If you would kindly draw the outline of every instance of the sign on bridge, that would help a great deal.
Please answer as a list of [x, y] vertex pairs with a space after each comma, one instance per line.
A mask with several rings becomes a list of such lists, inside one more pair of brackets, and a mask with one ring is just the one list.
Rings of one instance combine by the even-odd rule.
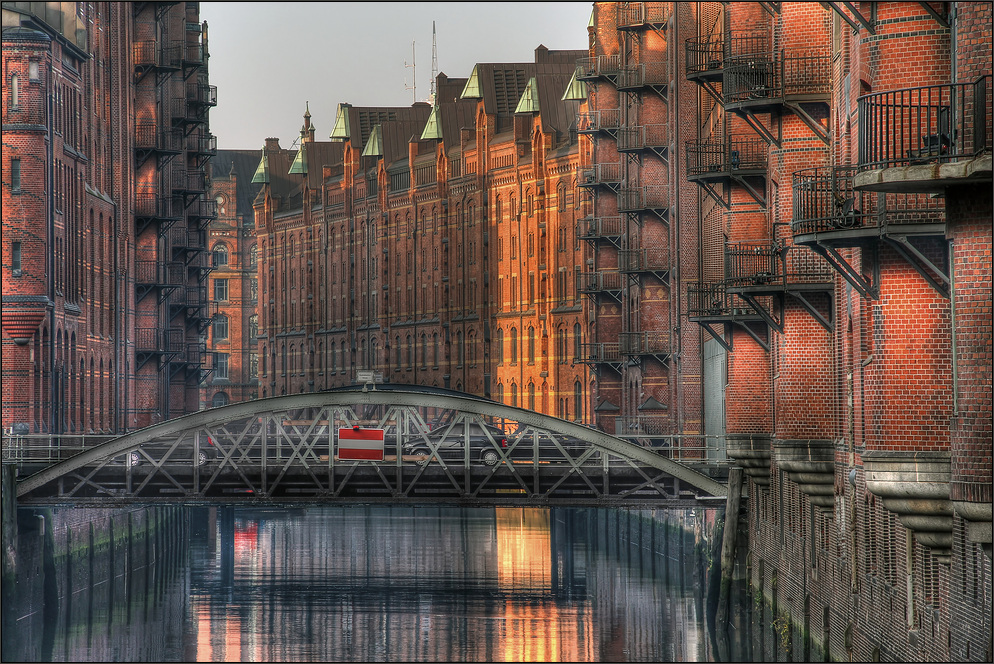
[[339, 439], [338, 456], [339, 460], [360, 460], [383, 461], [384, 457], [384, 429], [366, 429], [358, 427], [339, 429]]

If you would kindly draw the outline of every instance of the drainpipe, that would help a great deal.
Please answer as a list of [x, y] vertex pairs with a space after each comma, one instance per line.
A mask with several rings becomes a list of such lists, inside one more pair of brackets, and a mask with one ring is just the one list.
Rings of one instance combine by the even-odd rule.
[[57, 404], [59, 403], [55, 367], [55, 349], [57, 341], [54, 305], [55, 299], [55, 258], [54, 243], [55, 235], [54, 226], [55, 204], [55, 180], [53, 136], [54, 109], [53, 86], [54, 68], [50, 59], [48, 63], [47, 98], [47, 133], [46, 156], [48, 164], [48, 187], [49, 193], [48, 209], [47, 240], [49, 249], [47, 263], [50, 341], [49, 346], [50, 414], [49, 433], [54, 434], [59, 426], [59, 418], [56, 411]]

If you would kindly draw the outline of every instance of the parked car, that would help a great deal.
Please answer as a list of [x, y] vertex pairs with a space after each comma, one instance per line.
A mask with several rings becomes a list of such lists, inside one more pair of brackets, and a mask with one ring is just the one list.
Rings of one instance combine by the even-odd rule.
[[446, 462], [462, 462], [465, 457], [465, 449], [466, 427], [469, 427], [470, 460], [477, 460], [489, 466], [494, 466], [501, 460], [496, 446], [506, 449], [508, 445], [507, 435], [502, 429], [494, 425], [471, 422], [440, 426], [422, 435], [411, 435], [404, 443], [402, 452], [406, 455], [425, 455], [425, 464], [431, 451], [431, 446], [437, 445], [437, 455]]
[[[138, 449], [131, 450], [125, 457], [125, 463], [132, 467], [140, 466], [149, 459], [139, 449], [147, 449], [150, 456], [156, 456], [152, 446], [162, 449], [163, 454], [168, 448], [168, 442], [159, 442], [161, 443], [144, 444]], [[218, 457], [213, 436], [206, 436], [207, 444], [201, 444], [197, 454], [196, 466], [202, 466]], [[166, 460], [166, 464], [184, 463], [194, 461], [191, 457], [192, 445], [181, 445], [172, 451]]]

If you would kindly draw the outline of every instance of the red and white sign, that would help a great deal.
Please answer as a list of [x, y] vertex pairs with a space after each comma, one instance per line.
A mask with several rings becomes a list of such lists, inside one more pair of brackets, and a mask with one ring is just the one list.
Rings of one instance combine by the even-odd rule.
[[367, 429], [354, 427], [339, 429], [339, 439], [338, 456], [339, 460], [365, 460], [382, 461], [384, 457], [384, 429]]

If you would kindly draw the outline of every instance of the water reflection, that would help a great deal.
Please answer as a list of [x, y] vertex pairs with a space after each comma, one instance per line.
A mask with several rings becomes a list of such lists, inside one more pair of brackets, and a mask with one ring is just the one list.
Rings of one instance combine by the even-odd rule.
[[[128, 624], [160, 630], [166, 637], [138, 646], [95, 614], [60, 608], [59, 625], [46, 648], [35, 634], [14, 654], [5, 644], [4, 659], [107, 660], [260, 661], [694, 661], [710, 658], [704, 626], [704, 586], [696, 550], [707, 515], [703, 510], [681, 512], [572, 509], [413, 507], [368, 506], [262, 510], [239, 508], [189, 508], [176, 574], [156, 569], [163, 590], [151, 597], [139, 587], [135, 596], [117, 596], [106, 604], [147, 602], [146, 615], [128, 614]], [[30, 622], [38, 606], [19, 606], [20, 620]], [[75, 591], [60, 597], [61, 604], [76, 604]], [[85, 649], [75, 635], [82, 629], [89, 633]], [[5, 628], [10, 596], [4, 592]]]

